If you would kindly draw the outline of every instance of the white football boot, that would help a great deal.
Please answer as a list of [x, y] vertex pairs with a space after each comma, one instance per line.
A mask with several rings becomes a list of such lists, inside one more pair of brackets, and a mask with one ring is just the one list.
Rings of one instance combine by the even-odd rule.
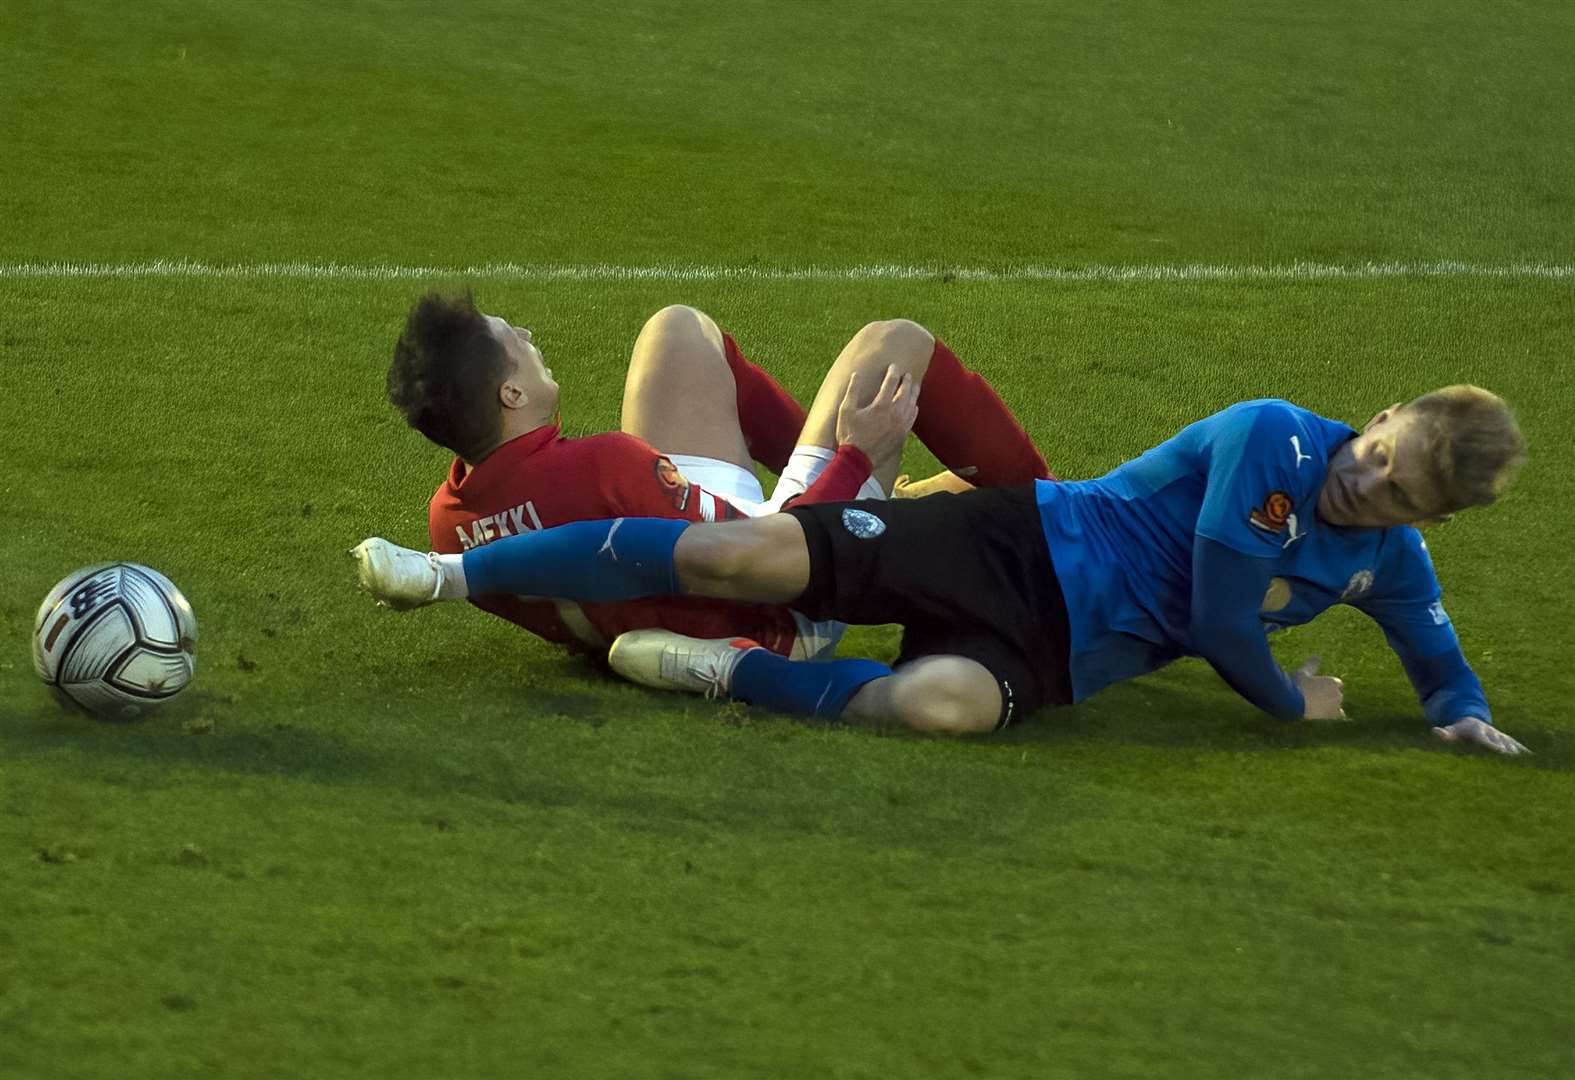
[[730, 694], [732, 671], [745, 652], [762, 646], [747, 638], [700, 639], [661, 629], [646, 629], [626, 632], [613, 641], [608, 654], [609, 667], [629, 681], [655, 689], [685, 691], [702, 694], [709, 699]]
[[443, 578], [436, 555], [405, 548], [375, 537], [363, 541], [348, 552], [356, 561], [359, 586], [382, 605], [398, 611], [427, 605], [438, 600]]

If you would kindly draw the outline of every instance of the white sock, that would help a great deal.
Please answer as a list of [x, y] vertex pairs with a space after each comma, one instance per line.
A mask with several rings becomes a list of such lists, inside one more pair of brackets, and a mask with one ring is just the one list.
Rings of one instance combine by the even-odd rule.
[[[803, 493], [815, 482], [835, 455], [834, 450], [810, 444], [801, 444], [795, 447], [772, 495], [771, 503], [778, 507], [789, 498]], [[864, 481], [856, 494], [856, 499], [888, 499], [888, 493], [873, 475]]]
[[719, 665], [718, 676], [723, 690], [731, 696], [733, 675], [737, 665], [745, 654], [763, 646], [756, 645], [752, 647], [738, 648], [730, 648]]
[[780, 476], [771, 501], [779, 506], [789, 498], [803, 493], [816, 479], [835, 455], [834, 450], [810, 444], [798, 444], [794, 449]]
[[463, 599], [470, 595], [464, 571], [462, 555], [436, 554], [435, 558], [440, 577], [438, 599], [443, 600]]

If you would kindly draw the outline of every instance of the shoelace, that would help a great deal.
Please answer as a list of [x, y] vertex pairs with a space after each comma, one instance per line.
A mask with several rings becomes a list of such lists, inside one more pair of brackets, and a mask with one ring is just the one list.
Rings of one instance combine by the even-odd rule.
[[437, 552], [427, 552], [426, 558], [429, 565], [434, 572], [435, 578], [432, 593], [427, 602], [434, 602], [440, 599], [444, 576]]
[[662, 676], [667, 679], [673, 679], [680, 674], [686, 675], [705, 685], [704, 700], [714, 700], [727, 692], [724, 682], [719, 658], [710, 652], [696, 652], [687, 648], [674, 647], [663, 651], [661, 658]]

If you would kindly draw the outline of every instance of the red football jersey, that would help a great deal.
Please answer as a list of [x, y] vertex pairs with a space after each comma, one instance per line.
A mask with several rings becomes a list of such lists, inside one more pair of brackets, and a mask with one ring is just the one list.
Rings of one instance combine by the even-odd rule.
[[[729, 520], [745, 516], [723, 499], [688, 482], [671, 461], [636, 436], [615, 432], [575, 439], [560, 437], [558, 425], [544, 426], [504, 444], [466, 474], [459, 458], [429, 504], [429, 530], [434, 551], [453, 555], [502, 537], [578, 521], [628, 516], [678, 518], [694, 521]], [[498, 595], [471, 597], [473, 605], [508, 620], [549, 641], [602, 651], [620, 632], [656, 626], [699, 638], [745, 636], [782, 655], [790, 654], [798, 633], [794, 619], [785, 607], [681, 597], [659, 597], [621, 603], [588, 603]], [[835, 501], [855, 498], [871, 467], [868, 458], [855, 447], [844, 445], [800, 501]]]

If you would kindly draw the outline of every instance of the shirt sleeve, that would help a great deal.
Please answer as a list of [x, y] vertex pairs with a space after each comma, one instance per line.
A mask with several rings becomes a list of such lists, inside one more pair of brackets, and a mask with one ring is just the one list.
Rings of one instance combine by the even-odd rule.
[[700, 522], [732, 520], [746, 516], [722, 498], [688, 481], [670, 459], [636, 437], [622, 433], [607, 433], [583, 441], [594, 442], [596, 481], [610, 516], [636, 516], [678, 519]]
[[1308, 530], [1325, 469], [1306, 453], [1313, 436], [1291, 406], [1275, 401], [1224, 418], [1208, 443], [1204, 493], [1195, 533], [1244, 555], [1275, 556]]
[[1305, 712], [1305, 699], [1300, 690], [1274, 659], [1258, 614], [1275, 566], [1271, 559], [1246, 555], [1201, 535], [1194, 539], [1191, 638], [1194, 651], [1206, 660], [1235, 691], [1261, 710], [1284, 720], [1299, 720]]
[[1465, 659], [1455, 630], [1443, 605], [1437, 576], [1420, 535], [1408, 528], [1403, 535], [1397, 556], [1385, 562], [1373, 593], [1353, 605], [1379, 623], [1391, 648], [1398, 656], [1432, 726], [1445, 726], [1470, 716], [1492, 724], [1492, 716], [1480, 681]]

